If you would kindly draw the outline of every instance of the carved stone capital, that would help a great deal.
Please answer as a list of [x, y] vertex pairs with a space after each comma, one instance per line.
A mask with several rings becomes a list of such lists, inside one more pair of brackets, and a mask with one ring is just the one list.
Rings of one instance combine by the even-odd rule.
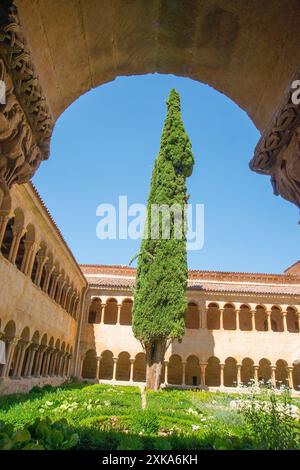
[[256, 147], [254, 156], [250, 163], [250, 168], [259, 173], [271, 176], [271, 181], [275, 195], [280, 195], [300, 208], [300, 104], [296, 104], [293, 94], [296, 90], [292, 87], [292, 83], [300, 78], [300, 71], [298, 71], [285, 92], [281, 101], [269, 125], [263, 134]]
[[12, 1], [6, 1], [0, 8], [0, 78], [5, 84], [5, 101], [0, 106], [0, 186], [9, 190], [14, 183], [22, 184], [29, 181], [36, 171], [42, 160], [47, 159], [49, 155], [49, 148], [53, 125], [53, 119], [50, 113], [47, 103], [40, 86], [33, 62], [22, 31], [15, 6]]

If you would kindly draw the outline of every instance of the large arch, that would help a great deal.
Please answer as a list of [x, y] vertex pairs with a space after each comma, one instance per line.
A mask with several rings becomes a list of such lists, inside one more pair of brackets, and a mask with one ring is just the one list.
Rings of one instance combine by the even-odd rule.
[[[298, 16], [298, 0], [282, 0], [243, 2], [232, 0], [207, 1], [195, 0], [188, 3], [188, 8], [179, 0], [167, 2], [153, 0], [126, 2], [121, 0], [97, 2], [90, 0], [74, 4], [72, 0], [45, 0], [32, 9], [30, 0], [17, 0], [20, 19], [24, 27], [38, 71], [55, 118], [59, 116], [75, 99], [90, 89], [112, 80], [118, 76], [159, 72], [186, 76], [211, 85], [240, 105], [249, 115], [260, 129], [265, 128], [291, 75], [300, 62]], [[276, 80], [270, 80], [270, 69], [276, 76]], [[278, 62], [278, 50], [284, 52]]]

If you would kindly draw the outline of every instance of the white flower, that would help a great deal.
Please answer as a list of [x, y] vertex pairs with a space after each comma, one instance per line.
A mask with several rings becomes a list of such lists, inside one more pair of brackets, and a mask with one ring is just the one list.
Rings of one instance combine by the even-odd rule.
[[192, 431], [195, 431], [199, 429], [200, 427], [201, 426], [197, 425], [192, 424], [191, 427], [192, 425]]

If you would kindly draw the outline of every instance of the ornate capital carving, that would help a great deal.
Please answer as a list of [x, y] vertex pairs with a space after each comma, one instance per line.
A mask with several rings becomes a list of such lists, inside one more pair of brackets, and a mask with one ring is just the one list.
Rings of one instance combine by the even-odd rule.
[[270, 175], [273, 188], [276, 195], [280, 195], [300, 208], [300, 104], [294, 103], [292, 98], [295, 90], [291, 85], [295, 80], [299, 80], [300, 76], [300, 71], [298, 71], [285, 93], [268, 127], [263, 134], [256, 147], [254, 156], [250, 163], [250, 168], [258, 173]]
[[0, 182], [2, 187], [10, 189], [13, 184], [17, 183], [21, 184], [26, 182], [33, 176], [41, 161], [48, 158], [50, 141], [53, 127], [53, 119], [51, 115], [45, 98], [42, 92], [29, 50], [26, 45], [15, 6], [11, 0], [7, 0], [0, 7], [0, 78], [5, 84], [5, 103], [0, 105]]

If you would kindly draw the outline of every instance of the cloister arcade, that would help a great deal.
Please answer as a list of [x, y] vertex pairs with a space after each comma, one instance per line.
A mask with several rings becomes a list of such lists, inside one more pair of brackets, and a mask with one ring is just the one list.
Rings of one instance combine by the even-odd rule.
[[[218, 300], [214, 301], [192, 298], [190, 293], [185, 319], [186, 333], [182, 340], [180, 352], [173, 349], [167, 354], [162, 373], [162, 382], [167, 386], [210, 388], [231, 388], [252, 383], [270, 382], [277, 387], [284, 385], [300, 392], [300, 362], [287, 360], [283, 357], [271, 358], [263, 354], [263, 344], [254, 349], [257, 339], [253, 339], [248, 355], [243, 357], [238, 351], [235, 343], [231, 344], [232, 355], [213, 355], [201, 345], [202, 337], [194, 336], [193, 345], [196, 349], [191, 355], [188, 351], [191, 338], [187, 332], [194, 335], [203, 332], [215, 332], [223, 336], [216, 336], [215, 342], [223, 343], [228, 334], [238, 335], [236, 341], [242, 341], [240, 335], [278, 334], [282, 333], [285, 339], [290, 333], [299, 334], [299, 322], [300, 310], [298, 305], [289, 305], [281, 303], [272, 304], [263, 302], [245, 302]], [[131, 310], [134, 299], [124, 292], [113, 295], [108, 292], [96, 294], [97, 288], [91, 297], [87, 308], [86, 323], [91, 326], [95, 325], [95, 346], [90, 345], [81, 355], [81, 377], [85, 380], [119, 383], [136, 383], [145, 382], [146, 369], [145, 354], [133, 349], [129, 337], [132, 333], [122, 329], [123, 325], [131, 326]], [[105, 336], [100, 339], [99, 332], [105, 327], [110, 328], [105, 335], [110, 335], [113, 339], [114, 349], [109, 349]], [[122, 338], [122, 345], [117, 341], [118, 337]], [[127, 344], [129, 349], [119, 349]]]
[[[251, 305], [235, 303], [226, 303], [208, 302], [205, 311], [201, 310], [195, 301], [189, 301], [185, 319], [185, 323], [186, 329], [194, 329], [206, 328], [209, 330], [228, 330], [251, 331], [265, 331], [280, 332], [299, 333], [300, 329], [300, 309], [293, 306], [267, 305]], [[88, 324], [131, 325], [131, 312], [133, 300], [129, 298], [125, 298], [119, 303], [117, 298], [110, 297], [102, 301], [100, 297], [93, 297], [89, 308], [88, 317]]]
[[[250, 358], [243, 358], [240, 363], [233, 357], [227, 357], [222, 361], [216, 357], [209, 357], [204, 363], [197, 355], [191, 355], [185, 358], [173, 353], [164, 364], [162, 375], [162, 382], [166, 385], [197, 387], [207, 388], [214, 387], [225, 387], [229, 388], [261, 382], [267, 383], [271, 381], [274, 386], [279, 387], [283, 385], [298, 391], [300, 387], [300, 364], [290, 365], [283, 359], [279, 359], [273, 364], [268, 358], [261, 358], [257, 364]], [[123, 351], [115, 357], [112, 351], [105, 350], [98, 357], [95, 350], [88, 350], [83, 358], [81, 375], [83, 379], [136, 383], [145, 382], [146, 370], [145, 353], [139, 353], [133, 358], [129, 352]]]
[[70, 281], [68, 277], [60, 266], [59, 262], [54, 259], [50, 246], [48, 249], [48, 242], [37, 238], [34, 224], [30, 223], [26, 225], [24, 223], [24, 213], [22, 209], [17, 207], [15, 209], [0, 217], [0, 251], [3, 257], [13, 264], [23, 273], [31, 279], [33, 283], [37, 286], [74, 318], [77, 318], [77, 312], [80, 299], [80, 294]]
[[5, 341], [7, 350], [7, 359], [5, 365], [0, 365], [0, 378], [18, 379], [22, 378], [59, 377], [68, 377], [70, 374], [70, 368], [73, 351], [72, 346], [52, 337], [48, 338], [47, 334], [37, 331], [31, 332], [29, 327], [25, 327], [18, 335], [16, 324], [12, 320], [8, 321], [6, 325], [2, 325], [0, 319], [0, 326], [3, 331], [2, 340]]

